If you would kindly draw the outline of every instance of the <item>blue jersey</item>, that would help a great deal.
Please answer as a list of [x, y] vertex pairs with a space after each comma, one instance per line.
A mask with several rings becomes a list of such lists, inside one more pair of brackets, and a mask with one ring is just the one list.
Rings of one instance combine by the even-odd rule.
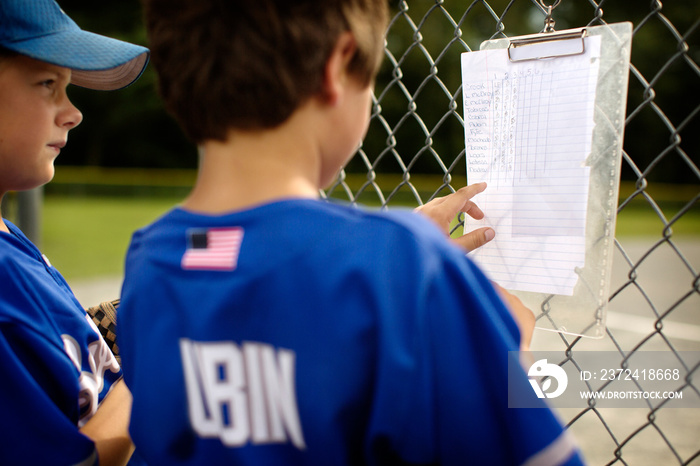
[[145, 460], [151, 465], [200, 464], [274, 465], [521, 464], [530, 460], [537, 464], [579, 464], [580, 456], [549, 409], [511, 409], [507, 408], [507, 351], [517, 351], [520, 339], [516, 324], [484, 275], [429, 222], [410, 212], [375, 213], [313, 200], [286, 200], [220, 216], [197, 215], [178, 208], [134, 234], [127, 258], [119, 321], [119, 342], [125, 379], [134, 396], [130, 433]]
[[0, 411], [2, 418], [0, 425], [0, 465], [50, 464], [54, 465], [96, 465], [97, 457], [93, 442], [77, 430], [95, 413], [98, 405], [121, 374], [119, 365], [98, 331], [59, 273], [17, 227], [5, 221], [12, 234], [0, 233]]

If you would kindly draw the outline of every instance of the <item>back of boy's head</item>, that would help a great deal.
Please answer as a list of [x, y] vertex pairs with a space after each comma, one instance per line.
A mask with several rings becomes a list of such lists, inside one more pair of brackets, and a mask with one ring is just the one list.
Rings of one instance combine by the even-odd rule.
[[341, 33], [351, 31], [357, 43], [357, 50], [349, 66], [350, 73], [367, 86], [374, 78], [381, 62], [388, 11], [387, 0], [143, 0], [152, 58], [159, 76], [160, 92], [168, 109], [176, 118], [187, 135], [197, 144], [207, 140], [224, 140], [231, 128], [247, 130], [274, 128], [283, 122], [304, 102], [321, 91], [324, 67]]

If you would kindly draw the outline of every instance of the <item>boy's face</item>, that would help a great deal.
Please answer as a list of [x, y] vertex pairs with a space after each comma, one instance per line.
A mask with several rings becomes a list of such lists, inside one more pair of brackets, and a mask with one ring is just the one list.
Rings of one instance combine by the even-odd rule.
[[71, 76], [71, 70], [42, 62], [23, 56], [15, 56], [0, 60], [0, 194], [13, 190], [24, 190], [43, 185], [52, 179], [54, 172], [53, 162], [67, 141], [68, 131], [78, 125], [82, 119], [82, 114], [68, 99], [66, 92]]
[[341, 105], [337, 110], [338, 117], [334, 132], [331, 136], [333, 148], [330, 152], [331, 156], [327, 157], [321, 179], [320, 187], [325, 188], [331, 184], [341, 168], [346, 164], [355, 153], [367, 132], [371, 110], [373, 90], [374, 85], [362, 86], [355, 79], [351, 79], [347, 93]]

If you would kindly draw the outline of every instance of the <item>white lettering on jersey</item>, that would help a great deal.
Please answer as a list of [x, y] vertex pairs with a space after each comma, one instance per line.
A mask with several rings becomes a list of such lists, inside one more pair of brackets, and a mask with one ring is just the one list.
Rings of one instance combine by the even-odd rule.
[[180, 346], [188, 400], [190, 421], [194, 430], [201, 436], [219, 438], [226, 447], [238, 447], [250, 442], [257, 444], [290, 442], [299, 449], [306, 449], [298, 411], [295, 389], [295, 352], [285, 349], [276, 349], [264, 343], [245, 342], [240, 346], [232, 342], [194, 342], [188, 339], [180, 339]]
[[79, 394], [79, 407], [82, 414], [78, 424], [81, 428], [94, 414], [98, 408], [99, 395], [104, 386], [104, 375], [108, 369], [116, 374], [120, 369], [119, 364], [111, 351], [100, 335], [92, 320], [86, 315], [88, 321], [98, 335], [98, 339], [88, 345], [88, 363], [89, 370], [83, 370], [82, 355], [77, 341], [71, 336], [66, 334], [62, 335], [65, 350], [79, 372], [79, 384], [81, 388]]

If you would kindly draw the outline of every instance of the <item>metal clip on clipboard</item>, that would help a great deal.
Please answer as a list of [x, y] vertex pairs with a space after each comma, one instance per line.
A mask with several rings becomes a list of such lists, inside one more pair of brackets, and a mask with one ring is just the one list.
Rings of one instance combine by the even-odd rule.
[[[584, 39], [587, 35], [587, 28], [580, 28], [557, 32], [548, 32], [518, 37], [509, 41], [508, 50], [508, 57], [511, 62], [546, 59], [583, 54], [585, 51], [585, 46]], [[525, 47], [535, 46], [541, 44], [546, 44], [559, 41], [570, 41], [566, 44], [562, 44], [555, 54], [539, 55], [534, 47], [530, 54], [526, 53], [517, 53]], [[550, 46], [547, 50], [551, 50]]]
[[[555, 22], [552, 15], [553, 11], [561, 2], [561, 0], [555, 0], [553, 4], [548, 5], [542, 0], [538, 0], [538, 2], [545, 12], [544, 28], [543, 33], [523, 36], [510, 40], [507, 49], [510, 62], [547, 59], [583, 54], [585, 51], [584, 37], [588, 34], [586, 28], [572, 29], [556, 33], [554, 28]], [[547, 55], [540, 55], [536, 52], [532, 52], [530, 55], [524, 54], [519, 58], [514, 57], [518, 48], [560, 41], [568, 41], [574, 39], [580, 39], [580, 42], [566, 44], [566, 46], [556, 47], [556, 52], [552, 53], [552, 47], [547, 47]]]

